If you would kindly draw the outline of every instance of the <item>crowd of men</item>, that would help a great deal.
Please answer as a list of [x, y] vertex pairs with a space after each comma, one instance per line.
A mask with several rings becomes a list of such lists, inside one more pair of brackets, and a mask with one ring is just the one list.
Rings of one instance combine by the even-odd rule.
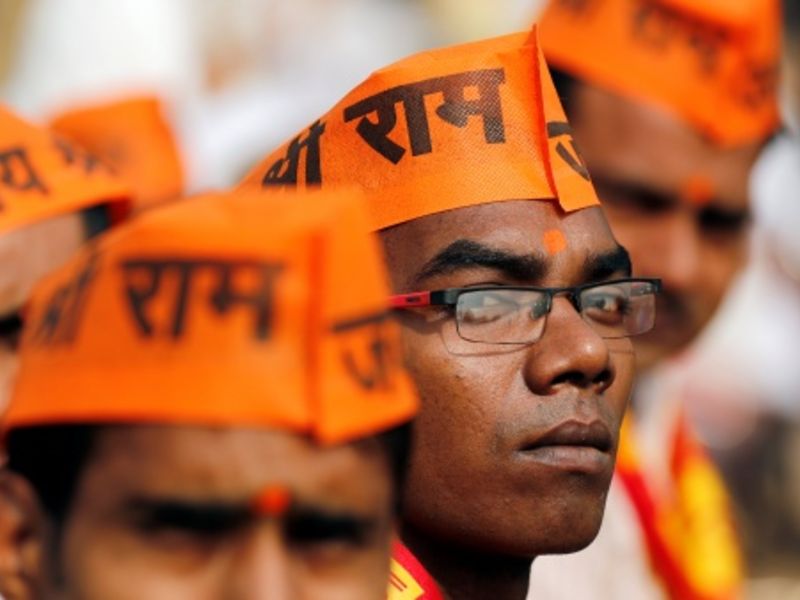
[[33, 125], [0, 106], [0, 598], [5, 600], [248, 599], [436, 600], [611, 599], [733, 600], [744, 593], [745, 562], [727, 490], [678, 398], [649, 375], [684, 352], [710, 321], [746, 257], [750, 173], [765, 144], [782, 128], [778, 102], [782, 22], [792, 49], [797, 15], [793, 4], [783, 21], [778, 0], [552, 0], [531, 31], [418, 53], [377, 71], [325, 113], [263, 159], [231, 190], [182, 199], [180, 158], [152, 101], [134, 100], [68, 113], [46, 126]]

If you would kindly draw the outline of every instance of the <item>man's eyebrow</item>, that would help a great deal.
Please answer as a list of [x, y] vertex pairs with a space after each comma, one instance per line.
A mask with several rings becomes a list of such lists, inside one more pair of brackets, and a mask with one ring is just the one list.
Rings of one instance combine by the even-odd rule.
[[253, 517], [247, 504], [229, 504], [213, 501], [197, 501], [169, 498], [136, 498], [127, 503], [126, 510], [141, 526], [155, 528], [161, 526], [173, 527], [196, 531], [213, 532], [231, 530], [242, 526]]
[[363, 540], [371, 534], [377, 526], [377, 520], [375, 516], [343, 511], [332, 511], [320, 507], [302, 504], [292, 508], [287, 516], [286, 529], [288, 535], [297, 541], [342, 538], [354, 540]]
[[707, 218], [721, 218], [747, 221], [752, 219], [752, 212], [750, 208], [746, 207], [731, 207], [720, 204], [710, 203], [699, 210], [700, 219]]
[[425, 280], [435, 276], [451, 274], [466, 269], [476, 268], [493, 269], [512, 279], [523, 281], [536, 281], [542, 279], [546, 273], [548, 268], [545, 256], [529, 255], [521, 255], [490, 247], [475, 241], [465, 239], [461, 239], [452, 243], [437, 254], [423, 266], [413, 280], [417, 286]]
[[630, 277], [632, 273], [632, 263], [628, 252], [622, 245], [617, 245], [615, 249], [607, 252], [591, 254], [584, 260], [582, 280], [587, 283], [597, 282], [609, 279], [614, 276], [619, 276]]

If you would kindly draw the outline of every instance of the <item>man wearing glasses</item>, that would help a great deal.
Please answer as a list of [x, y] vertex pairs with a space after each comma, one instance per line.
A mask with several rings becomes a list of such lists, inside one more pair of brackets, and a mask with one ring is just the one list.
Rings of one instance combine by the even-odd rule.
[[541, 554], [571, 552], [584, 548], [597, 534], [613, 469], [619, 431], [633, 379], [634, 359], [629, 337], [652, 328], [658, 280], [632, 278], [628, 253], [614, 240], [577, 152], [533, 35], [520, 34], [414, 56], [376, 73], [306, 131], [269, 156], [243, 185], [357, 185], [367, 191], [374, 227], [383, 241], [395, 295], [391, 299], [404, 327], [404, 356], [424, 403], [418, 419], [390, 585], [390, 599], [521, 599], [526, 596], [532, 559]]

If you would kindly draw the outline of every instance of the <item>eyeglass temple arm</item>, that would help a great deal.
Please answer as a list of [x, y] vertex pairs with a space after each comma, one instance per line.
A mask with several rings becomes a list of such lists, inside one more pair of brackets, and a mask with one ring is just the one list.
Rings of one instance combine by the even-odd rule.
[[392, 296], [389, 298], [390, 308], [401, 308], [420, 307], [431, 306], [431, 292], [427, 291], [428, 292], [419, 292]]

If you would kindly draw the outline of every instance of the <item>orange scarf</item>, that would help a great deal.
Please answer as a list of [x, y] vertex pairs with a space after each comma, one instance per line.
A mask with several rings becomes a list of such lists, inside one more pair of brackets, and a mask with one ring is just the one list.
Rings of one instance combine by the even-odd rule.
[[617, 461], [616, 473], [626, 490], [638, 515], [653, 569], [661, 580], [669, 598], [680, 600], [730, 600], [740, 597], [743, 572], [741, 552], [725, 487], [715, 467], [693, 434], [685, 417], [682, 413], [673, 432], [670, 460], [672, 491], [663, 497], [657, 497], [649, 486], [639, 460], [632, 424], [628, 419], [624, 424]]

